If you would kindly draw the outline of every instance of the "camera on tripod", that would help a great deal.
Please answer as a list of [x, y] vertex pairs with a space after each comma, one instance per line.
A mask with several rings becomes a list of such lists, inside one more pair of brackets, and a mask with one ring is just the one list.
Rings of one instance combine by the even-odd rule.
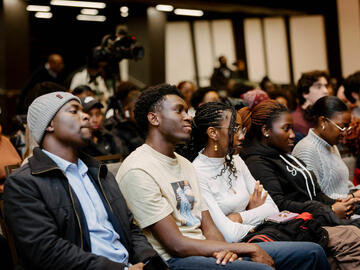
[[144, 55], [144, 49], [142, 46], [136, 45], [136, 37], [128, 34], [126, 31], [122, 30], [115, 36], [113, 35], [106, 35], [103, 39], [99, 51], [103, 57], [109, 61], [120, 61], [124, 59], [130, 59], [139, 60], [143, 59]]

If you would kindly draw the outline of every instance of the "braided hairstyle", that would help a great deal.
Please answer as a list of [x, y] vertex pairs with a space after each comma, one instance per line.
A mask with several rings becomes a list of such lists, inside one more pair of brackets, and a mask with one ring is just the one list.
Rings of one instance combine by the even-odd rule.
[[272, 126], [273, 121], [277, 119], [280, 114], [284, 112], [288, 112], [288, 110], [285, 106], [274, 100], [266, 100], [254, 107], [251, 116], [251, 134], [255, 137], [260, 140], [262, 136], [261, 128], [264, 125], [269, 128], [273, 127]]
[[[231, 106], [223, 103], [217, 102], [210, 102], [204, 104], [199, 107], [193, 120], [192, 125], [191, 142], [190, 140], [188, 151], [189, 153], [188, 158], [192, 161], [197, 156], [199, 151], [204, 148], [208, 144], [208, 140], [207, 129], [210, 127], [218, 127], [224, 119], [224, 111], [231, 111], [231, 117], [229, 127], [232, 127], [235, 125], [236, 115], [235, 109]], [[233, 139], [234, 135], [233, 130], [229, 128], [228, 137], [228, 155], [225, 156], [224, 166], [218, 176], [221, 176], [228, 169], [230, 173], [228, 182], [230, 189], [232, 185], [231, 180], [231, 175], [234, 175], [236, 178], [236, 169], [233, 162], [233, 155], [234, 151], [233, 144]]]

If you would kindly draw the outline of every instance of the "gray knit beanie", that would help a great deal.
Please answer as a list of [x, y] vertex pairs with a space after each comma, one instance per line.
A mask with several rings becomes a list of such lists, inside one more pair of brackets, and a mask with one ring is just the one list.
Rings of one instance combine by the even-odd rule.
[[80, 104], [80, 99], [70, 93], [66, 92], [54, 92], [48, 94], [42, 95], [35, 99], [29, 107], [27, 117], [27, 123], [32, 134], [36, 142], [40, 145], [44, 135], [46, 129], [50, 122], [63, 105], [72, 100], [77, 100]]

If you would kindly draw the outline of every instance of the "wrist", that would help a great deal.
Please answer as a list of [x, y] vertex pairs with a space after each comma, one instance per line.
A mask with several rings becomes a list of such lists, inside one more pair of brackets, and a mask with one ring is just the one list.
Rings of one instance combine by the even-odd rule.
[[259, 247], [259, 246], [253, 243], [242, 243], [244, 245], [245, 244], [246, 246], [246, 248], [245, 249], [243, 245], [240, 249], [239, 248], [239, 252], [235, 252], [239, 255], [237, 256], [247, 256], [251, 257], [254, 253], [256, 253]]

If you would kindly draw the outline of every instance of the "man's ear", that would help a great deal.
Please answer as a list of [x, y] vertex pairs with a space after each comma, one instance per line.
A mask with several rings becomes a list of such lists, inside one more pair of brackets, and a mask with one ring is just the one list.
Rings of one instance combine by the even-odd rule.
[[53, 124], [53, 120], [51, 120], [49, 124], [45, 130], [45, 131], [49, 132], [53, 132], [54, 130]]
[[159, 124], [158, 114], [154, 112], [149, 112], [147, 115], [148, 120], [151, 125], [154, 126], [158, 126]]
[[308, 97], [310, 92], [306, 93], [302, 93], [302, 95], [306, 102], [308, 99]]
[[214, 127], [208, 127], [207, 132], [206, 132], [208, 137], [213, 140], [216, 141], [218, 140], [218, 132], [216, 128]]

